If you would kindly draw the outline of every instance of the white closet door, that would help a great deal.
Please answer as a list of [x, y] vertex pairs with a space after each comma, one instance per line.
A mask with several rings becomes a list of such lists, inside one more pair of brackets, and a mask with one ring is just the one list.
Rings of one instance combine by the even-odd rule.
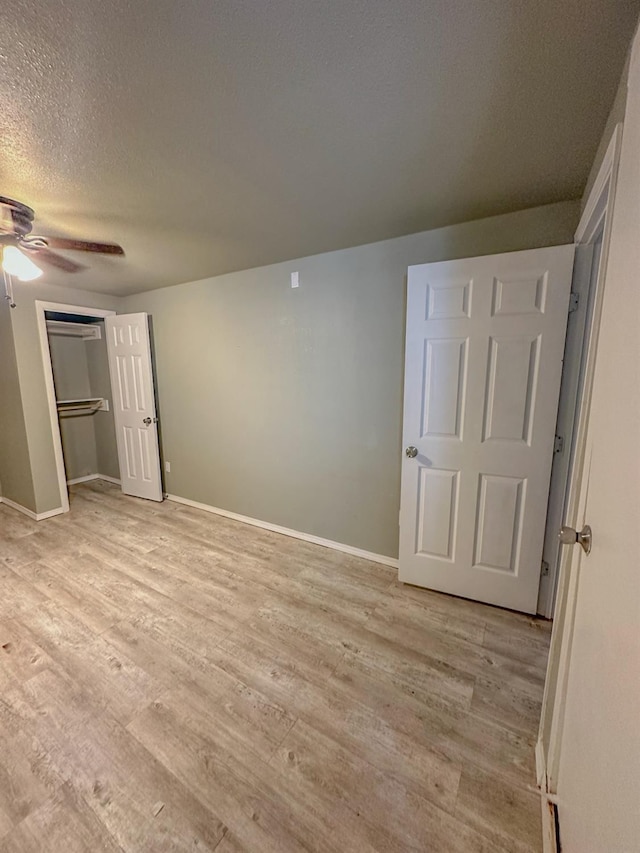
[[125, 494], [158, 501], [163, 501], [159, 452], [156, 405], [153, 381], [148, 318], [146, 313], [108, 316], [105, 320], [110, 373], [113, 396], [113, 405], [122, 488]]
[[408, 284], [404, 419], [405, 455], [402, 474], [399, 577], [404, 582], [535, 614], [536, 609], [574, 251], [573, 245], [409, 267]]

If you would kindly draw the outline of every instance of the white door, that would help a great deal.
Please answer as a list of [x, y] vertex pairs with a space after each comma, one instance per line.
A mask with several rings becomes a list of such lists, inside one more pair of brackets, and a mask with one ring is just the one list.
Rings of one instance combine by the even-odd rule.
[[571, 245], [409, 267], [408, 282], [403, 433], [405, 452], [402, 474], [399, 579], [405, 582], [534, 614], [536, 609], [574, 251]]
[[163, 500], [160, 465], [156, 407], [152, 370], [148, 318], [146, 313], [108, 316], [105, 321], [117, 443], [123, 493], [158, 501]]
[[630, 67], [628, 96], [607, 266], [588, 427], [585, 472], [582, 482], [578, 527], [585, 521], [592, 529], [592, 551], [587, 557], [578, 545], [570, 546], [570, 580], [575, 590], [575, 608], [571, 628], [567, 686], [561, 737], [556, 797], [563, 853], [638, 853], [640, 849], [640, 575], [637, 534], [640, 523], [640, 293], [638, 278], [640, 267], [640, 74], [640, 37], [636, 36]]

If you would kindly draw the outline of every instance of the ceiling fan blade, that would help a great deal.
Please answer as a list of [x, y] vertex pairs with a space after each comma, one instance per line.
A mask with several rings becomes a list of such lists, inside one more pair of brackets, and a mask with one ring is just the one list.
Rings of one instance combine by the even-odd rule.
[[68, 259], [51, 251], [47, 248], [39, 248], [33, 251], [38, 261], [42, 261], [50, 265], [69, 273], [76, 273], [87, 268], [86, 267]]
[[124, 251], [121, 246], [111, 243], [106, 243], [86, 241], [55, 237], [44, 237], [48, 248], [78, 251], [82, 251], [105, 254], [124, 256]]

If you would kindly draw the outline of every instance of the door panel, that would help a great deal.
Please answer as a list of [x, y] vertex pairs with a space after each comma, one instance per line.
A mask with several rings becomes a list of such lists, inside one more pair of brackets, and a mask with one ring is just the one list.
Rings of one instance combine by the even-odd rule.
[[418, 447], [417, 457], [404, 459], [402, 477], [400, 577], [403, 581], [528, 612], [535, 612], [566, 326], [574, 249], [573, 245], [411, 267], [409, 271], [405, 376], [404, 444]]
[[488, 382], [487, 380], [483, 440], [488, 441], [502, 440], [524, 442], [530, 445], [531, 440], [532, 418], [535, 402], [540, 339], [537, 335], [534, 339], [527, 337], [491, 337], [489, 343]]
[[474, 567], [515, 573], [517, 565], [522, 535], [525, 481], [519, 478], [499, 476], [481, 475], [475, 536]]
[[439, 340], [426, 340], [425, 345], [424, 368], [423, 421], [421, 436], [438, 436], [460, 438], [466, 369], [467, 339], [454, 338]]
[[155, 396], [154, 392], [148, 324], [148, 315], [142, 313], [108, 317], [105, 322], [111, 379], [113, 387], [114, 415], [123, 493], [159, 501], [163, 500], [160, 467]]
[[458, 493], [458, 472], [428, 469], [423, 467], [420, 471], [419, 500], [416, 552], [421, 554], [453, 560], [453, 549], [457, 519]]

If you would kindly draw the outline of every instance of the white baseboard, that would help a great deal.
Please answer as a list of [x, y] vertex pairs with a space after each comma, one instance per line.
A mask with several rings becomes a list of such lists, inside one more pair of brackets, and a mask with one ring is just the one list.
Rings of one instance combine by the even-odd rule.
[[41, 513], [37, 513], [19, 504], [4, 496], [0, 496], [0, 502], [20, 512], [35, 521], [40, 521], [63, 513], [63, 508], [61, 507]]
[[91, 474], [83, 476], [76, 478], [70, 479], [66, 481], [68, 486], [91, 481], [99, 478], [99, 474]]
[[557, 847], [555, 813], [555, 807], [556, 797], [548, 792], [548, 784], [545, 754], [542, 740], [540, 737], [536, 743], [535, 754], [537, 784], [540, 790], [542, 827], [543, 853], [558, 853]]
[[95, 476], [97, 478], [119, 486], [121, 485], [121, 480], [107, 475], [99, 474]]
[[38, 513], [35, 520], [38, 521], [44, 520], [64, 513], [66, 511], [61, 507], [59, 507], [42, 513]]
[[100, 479], [117, 485], [121, 485], [121, 480], [107, 475], [99, 474], [92, 474], [72, 479], [67, 481], [68, 486]]
[[398, 569], [398, 559], [375, 553], [299, 531], [249, 517], [244, 516], [236, 513], [171, 494], [166, 494], [166, 499], [201, 510], [257, 527], [335, 550], [373, 562], [389, 566]]
[[20, 512], [28, 517], [33, 520], [37, 520], [37, 514], [33, 511], [17, 503], [6, 497], [0, 497], [0, 502], [5, 504], [10, 507]]
[[[0, 502], [20, 512], [35, 521], [41, 521], [62, 514], [67, 511], [60, 507], [41, 513], [37, 513], [19, 504], [4, 496], [0, 496]], [[73, 485], [99, 479], [118, 485], [122, 484], [120, 480], [107, 475], [97, 474], [92, 474], [66, 481], [68, 485]]]

